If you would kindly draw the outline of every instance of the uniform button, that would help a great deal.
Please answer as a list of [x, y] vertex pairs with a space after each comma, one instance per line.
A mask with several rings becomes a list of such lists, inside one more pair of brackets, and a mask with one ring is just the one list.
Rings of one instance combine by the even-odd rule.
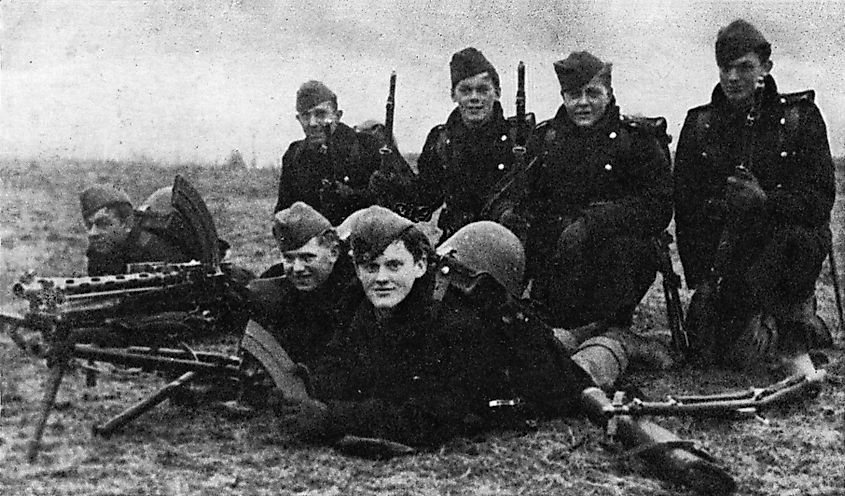
[[447, 145], [451, 143], [451, 139], [446, 138], [448, 139], [445, 140], [445, 144], [447, 144]]
[[712, 126], [708, 123], [704, 124], [705, 129], [708, 129]]
[[780, 98], [780, 102], [781, 104], [785, 104], [786, 103], [786, 99], [784, 98]]
[[612, 169], [612, 165], [610, 164], [605, 164], [604, 169], [607, 171], [611, 171]]
[[615, 139], [617, 137], [617, 133], [616, 132], [612, 132], [609, 134], [609, 138], [611, 139]]
[[500, 140], [504, 142], [505, 141], [507, 141], [507, 135], [502, 135], [500, 139]]
[[782, 158], [786, 158], [788, 156], [788, 152], [786, 151], [782, 151], [780, 154], [780, 155]]
[[782, 117], [779, 122], [781, 125], [785, 125], [786, 121], [786, 119]]
[[780, 189], [784, 186], [783, 185], [779, 183], [779, 184], [776, 185], [776, 189]]
[[505, 165], [503, 163], [499, 163], [497, 166], [497, 169], [500, 170], [500, 171], [505, 169]]
[[349, 176], [344, 176], [343, 181], [348, 183], [350, 179]]
[[702, 157], [706, 158], [708, 156], [706, 152], [702, 152], [701, 155]]
[[449, 273], [450, 272], [450, 268], [447, 266], [445, 266], [440, 269], [441, 273], [445, 275]]

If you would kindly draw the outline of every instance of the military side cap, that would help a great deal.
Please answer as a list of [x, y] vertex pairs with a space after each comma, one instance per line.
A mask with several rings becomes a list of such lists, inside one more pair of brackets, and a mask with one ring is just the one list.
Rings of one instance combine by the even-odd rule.
[[337, 95], [329, 89], [326, 85], [319, 81], [311, 80], [301, 85], [296, 94], [296, 109], [298, 113], [303, 113], [316, 106], [327, 101], [331, 101], [337, 107]]
[[408, 229], [414, 227], [414, 222], [386, 208], [376, 205], [363, 210], [357, 216], [352, 224], [349, 241], [356, 263], [365, 262], [376, 258], [383, 253], [388, 246], [399, 238]]
[[480, 51], [472, 47], [468, 47], [454, 54], [450, 62], [451, 80], [453, 90], [461, 80], [486, 72], [487, 72], [497, 88], [500, 83], [498, 73], [494, 67], [485, 57]]
[[125, 192], [121, 191], [110, 185], [96, 185], [86, 188], [80, 195], [80, 201], [83, 218], [88, 218], [102, 208], [124, 204], [132, 206], [131, 200]]
[[767, 60], [771, 54], [771, 45], [755, 26], [742, 19], [738, 19], [719, 30], [716, 41], [715, 50], [717, 63], [721, 68], [750, 52], [759, 53], [762, 62]]
[[331, 224], [328, 219], [306, 203], [299, 201], [287, 208], [276, 213], [274, 217], [273, 234], [282, 252], [295, 250], [303, 246], [313, 238], [332, 228]]
[[[561, 87], [562, 91], [570, 91], [578, 89], [590, 82], [594, 77], [605, 69], [610, 69], [610, 64], [604, 62], [587, 51], [582, 51], [578, 52], [572, 52], [568, 57], [553, 64], [558, 79]], [[606, 85], [610, 87], [611, 82], [610, 77], [610, 71], [607, 70]]]

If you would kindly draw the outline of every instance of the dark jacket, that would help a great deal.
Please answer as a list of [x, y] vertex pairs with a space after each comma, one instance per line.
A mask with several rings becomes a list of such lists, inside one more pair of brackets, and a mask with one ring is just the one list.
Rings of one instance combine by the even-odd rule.
[[669, 162], [660, 142], [651, 132], [620, 119], [619, 108], [612, 103], [603, 117], [588, 129], [579, 128], [569, 118], [563, 105], [554, 118], [538, 125], [529, 147], [528, 156], [540, 155], [538, 164], [529, 171], [529, 197], [521, 207], [531, 222], [528, 256], [529, 260], [547, 256], [553, 249], [562, 230], [570, 223], [580, 217], [584, 217], [590, 241], [594, 243], [619, 235], [642, 237], [657, 234], [669, 224], [672, 214], [672, 186]]
[[322, 356], [328, 343], [336, 330], [346, 325], [355, 308], [360, 292], [349, 258], [342, 255], [336, 263], [331, 275], [321, 286], [310, 292], [298, 291], [284, 276], [254, 280], [249, 287], [249, 317], [258, 323], [274, 336], [294, 362], [303, 363], [309, 366]]
[[86, 253], [88, 260], [87, 272], [89, 276], [99, 276], [113, 274], [125, 274], [129, 263], [153, 262], [163, 262], [174, 263], [191, 261], [191, 257], [185, 253], [174, 244], [170, 243], [153, 233], [136, 225], [131, 231], [126, 241], [110, 253], [102, 254], [89, 249]]
[[[746, 164], [767, 194], [766, 212], [773, 225], [799, 226], [815, 231], [823, 244], [830, 244], [829, 220], [835, 193], [834, 173], [825, 124], [810, 92], [779, 94], [774, 80], [770, 75], [765, 82], [760, 115], [753, 128], [750, 164]], [[725, 221], [724, 197], [727, 179], [744, 160], [743, 140], [746, 130], [746, 111], [735, 111], [729, 104], [721, 88], [717, 84], [709, 104], [694, 108], [689, 111], [682, 129], [675, 158], [675, 194], [676, 228], [679, 251], [688, 287], [696, 287], [711, 267]]]
[[498, 220], [501, 213], [512, 207], [515, 201], [503, 200], [494, 211], [489, 212], [482, 218], [482, 210], [489, 199], [496, 194], [498, 182], [510, 172], [514, 165], [513, 146], [510, 123], [504, 117], [501, 105], [495, 102], [493, 118], [479, 129], [470, 129], [463, 123], [459, 109], [453, 110], [444, 125], [439, 125], [430, 131], [417, 163], [419, 203], [433, 210], [444, 202], [446, 207], [440, 218], [439, 227], [445, 231], [444, 238], [470, 222], [481, 220]]
[[[297, 201], [303, 201], [322, 213], [334, 225], [338, 225], [350, 214], [373, 203], [372, 195], [368, 189], [370, 178], [380, 165], [379, 141], [369, 133], [358, 133], [344, 124], [340, 123], [331, 135], [328, 148], [324, 151], [308, 147], [305, 140], [293, 142], [283, 156], [278, 196], [274, 211], [277, 212], [288, 207]], [[335, 182], [344, 184], [352, 188], [352, 194], [347, 196], [336, 192]]]
[[[450, 290], [440, 304], [434, 304], [431, 295], [431, 284], [420, 282], [387, 322], [377, 322], [370, 302], [362, 303], [347, 331], [336, 335], [324, 360], [316, 368], [311, 380], [314, 396], [329, 406], [331, 435], [339, 437], [345, 434], [383, 438], [417, 446], [434, 446], [456, 436], [472, 434], [491, 425], [495, 413], [490, 401], [539, 397], [557, 413], [568, 411], [578, 396], [574, 389], [583, 386], [583, 381], [573, 386], [579, 370], [564, 354], [547, 361], [541, 351], [526, 344], [535, 342], [520, 334], [515, 341], [499, 327], [504, 321], [472, 304], [459, 292]], [[512, 343], [522, 343], [525, 352], [515, 353]], [[518, 377], [524, 389], [512, 380]]]

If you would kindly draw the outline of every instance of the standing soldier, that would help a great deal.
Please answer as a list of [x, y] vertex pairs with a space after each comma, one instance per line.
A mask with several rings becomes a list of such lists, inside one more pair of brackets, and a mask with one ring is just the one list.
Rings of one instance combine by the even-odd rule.
[[123, 192], [109, 185], [94, 185], [84, 190], [80, 196], [82, 216], [86, 227], [89, 244], [86, 254], [88, 261], [87, 271], [89, 276], [96, 276], [125, 273], [129, 263], [154, 262], [187, 262], [191, 257], [173, 243], [169, 243], [149, 230], [142, 227], [136, 217], [130, 198]]
[[419, 203], [433, 210], [442, 204], [446, 204], [438, 223], [446, 238], [464, 225], [477, 220], [499, 220], [517, 231], [521, 226], [513, 211], [515, 202], [503, 199], [490, 207], [488, 205], [514, 167], [515, 129], [504, 116], [500, 100], [501, 93], [499, 75], [493, 65], [477, 49], [470, 47], [455, 53], [450, 62], [452, 99], [457, 105], [444, 124], [436, 126], [429, 134], [418, 161]]
[[382, 144], [369, 133], [357, 133], [351, 128], [340, 122], [343, 112], [338, 107], [337, 96], [320, 81], [308, 81], [298, 89], [296, 99], [296, 118], [305, 133], [305, 138], [292, 143], [283, 157], [278, 197], [274, 212], [287, 208], [297, 201], [302, 201], [312, 206], [326, 217], [333, 225], [337, 225], [350, 214], [373, 203], [372, 195], [368, 190], [370, 178], [380, 165], [379, 149]]
[[813, 101], [814, 91], [780, 94], [771, 75], [771, 45], [752, 24], [738, 19], [719, 31], [714, 49], [720, 75], [710, 103], [690, 110], [683, 126], [676, 155], [675, 178], [675, 202], [678, 245], [688, 287], [697, 289], [690, 308], [690, 318], [717, 313], [710, 329], [693, 329], [703, 341], [712, 341], [713, 349], [706, 350], [718, 356], [730, 356], [728, 347], [743, 335], [764, 349], [773, 336], [763, 329], [777, 330], [779, 354], [792, 357], [791, 366], [797, 374], [815, 371], [806, 351], [816, 330], [829, 342], [829, 333], [815, 316], [813, 295], [815, 282], [832, 241], [829, 223], [835, 192], [834, 173], [825, 124]]
[[611, 86], [611, 65], [586, 52], [575, 52], [553, 64], [561, 86], [562, 104], [554, 118], [538, 125], [529, 147], [529, 155], [539, 155], [538, 162], [529, 172], [529, 196], [523, 207], [531, 221], [527, 250], [529, 274], [534, 280], [531, 296], [545, 305], [553, 326], [574, 327], [597, 321], [625, 330], [630, 327], [633, 311], [656, 277], [656, 262], [651, 238], [667, 227], [672, 215], [672, 188], [668, 154], [660, 140], [665, 134], [665, 120], [621, 117]]

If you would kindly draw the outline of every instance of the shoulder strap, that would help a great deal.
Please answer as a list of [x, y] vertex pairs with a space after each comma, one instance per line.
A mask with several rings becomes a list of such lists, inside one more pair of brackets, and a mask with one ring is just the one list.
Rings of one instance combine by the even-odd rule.
[[813, 89], [804, 91], [779, 95], [778, 102], [782, 110], [782, 115], [779, 124], [780, 131], [778, 134], [778, 147], [779, 153], [789, 153], [788, 147], [797, 141], [800, 131], [802, 116], [802, 107], [807, 104], [813, 104], [815, 95]]

